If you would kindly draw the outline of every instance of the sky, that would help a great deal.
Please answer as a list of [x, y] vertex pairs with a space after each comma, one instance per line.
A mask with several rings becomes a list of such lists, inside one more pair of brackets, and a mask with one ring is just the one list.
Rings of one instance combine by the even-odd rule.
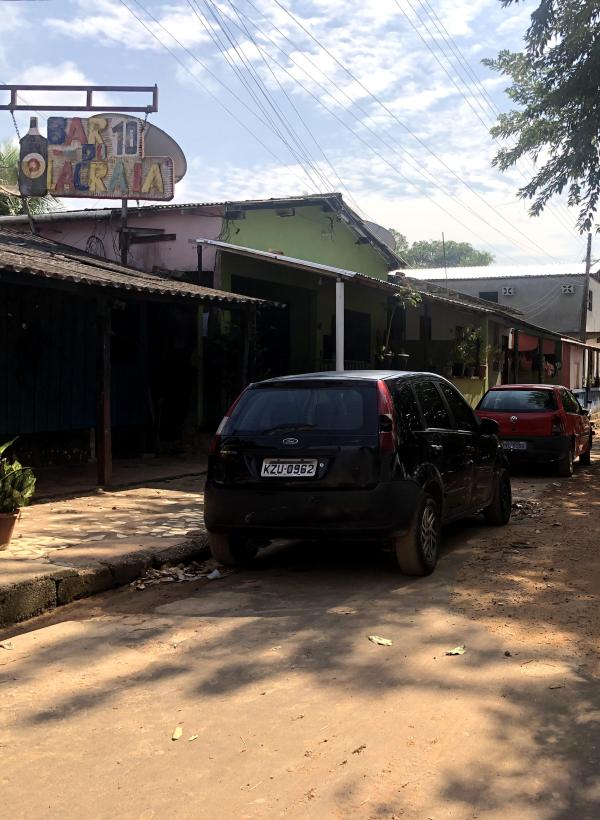
[[[575, 230], [576, 214], [558, 199], [542, 217], [530, 217], [517, 192], [532, 174], [530, 161], [504, 174], [490, 165], [500, 145], [488, 135], [498, 111], [511, 108], [504, 90], [509, 82], [480, 63], [503, 49], [520, 50], [534, 0], [503, 9], [499, 0], [259, 0], [188, 0], [167, 3], [139, 0], [0, 0], [0, 83], [75, 85], [159, 85], [159, 109], [148, 120], [169, 133], [185, 151], [189, 171], [176, 188], [174, 202], [212, 202], [339, 191], [363, 217], [405, 234], [410, 241], [442, 238], [465, 241], [494, 254], [497, 264], [542, 264], [583, 260], [586, 241]], [[15, 140], [15, 129], [9, 112], [0, 112], [0, 141]], [[83, 98], [49, 97], [31, 91], [27, 102], [67, 104]], [[65, 208], [111, 205], [109, 201], [64, 199]], [[108, 107], [125, 99], [113, 94], [97, 98]], [[28, 113], [16, 117], [21, 132], [27, 131]]]

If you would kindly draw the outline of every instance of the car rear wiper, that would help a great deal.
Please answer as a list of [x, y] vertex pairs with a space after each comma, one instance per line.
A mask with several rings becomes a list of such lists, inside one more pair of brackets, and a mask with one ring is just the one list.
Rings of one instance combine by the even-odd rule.
[[295, 432], [307, 431], [315, 429], [315, 425], [305, 424], [298, 424], [294, 425], [281, 425], [277, 426], [261, 431], [261, 435], [266, 435], [278, 433]]

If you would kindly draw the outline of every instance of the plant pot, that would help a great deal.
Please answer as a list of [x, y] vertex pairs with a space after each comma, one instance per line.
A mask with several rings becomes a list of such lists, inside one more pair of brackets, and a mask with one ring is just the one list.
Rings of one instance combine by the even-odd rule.
[[464, 364], [460, 362], [453, 363], [452, 372], [454, 377], [459, 378], [463, 376], [464, 372]]
[[481, 379], [485, 379], [486, 373], [486, 365], [481, 363], [478, 367], [478, 378]]
[[407, 370], [408, 361], [411, 354], [401, 353], [396, 356], [398, 362], [398, 366], [400, 370]]
[[16, 522], [19, 516], [19, 512], [13, 513], [0, 513], [0, 550], [6, 549], [10, 542]]

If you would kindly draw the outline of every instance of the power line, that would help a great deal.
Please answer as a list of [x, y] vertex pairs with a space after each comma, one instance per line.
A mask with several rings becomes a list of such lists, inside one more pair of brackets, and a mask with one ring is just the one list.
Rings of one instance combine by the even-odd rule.
[[[482, 123], [489, 135], [490, 124], [494, 124], [501, 111], [469, 64], [457, 43], [452, 37], [435, 11], [427, 0], [416, 0], [426, 15], [430, 19], [443, 40], [450, 48], [467, 77], [466, 81], [455, 67], [445, 51], [443, 45], [433, 36], [420, 16], [416, 11], [409, 0], [406, 0], [417, 17], [448, 62], [451, 70], [456, 71], [459, 80], [470, 93], [469, 82], [473, 80], [488, 108], [492, 113], [492, 123]], [[554, 203], [549, 203], [549, 209], [560, 224], [570, 234], [575, 232], [573, 227]], [[473, 96], [485, 116], [490, 116], [480, 102], [477, 96]], [[526, 181], [528, 176], [515, 164], [516, 170]], [[413, 28], [421, 38], [425, 42], [404, 11], [401, 9]], [[527, 159], [524, 159], [531, 168], [535, 170], [533, 163]], [[502, 148], [502, 143], [495, 137], [491, 138]], [[570, 215], [563, 203], [562, 207], [569, 217]], [[478, 114], [474, 112], [480, 121]]]
[[[275, 152], [216, 95], [209, 89], [185, 63], [143, 20], [124, 0], [118, 0], [144, 28], [173, 58], [205, 93], [209, 95], [225, 111], [247, 132], [257, 141], [259, 145], [281, 164], [286, 165], [285, 161]], [[230, 94], [262, 124], [265, 124], [256, 113], [210, 69], [191, 52], [154, 17], [138, 0], [133, 1], [170, 37], [221, 86]], [[292, 172], [302, 183], [303, 181], [300, 176]]]
[[[277, 118], [281, 123], [284, 130], [288, 132], [294, 141], [294, 136], [274, 104], [265, 93], [264, 88], [256, 78], [253, 68], [243, 55], [234, 36], [229, 32], [217, 8], [205, 1], [206, 9], [215, 22], [208, 23], [198, 12], [193, 4], [188, 0], [188, 4], [211, 38], [218, 51], [232, 70], [265, 118], [271, 129], [286, 146], [292, 155], [303, 168], [311, 183], [318, 191], [323, 183], [323, 179], [297, 141], [295, 146], [291, 144], [277, 123]], [[227, 42], [232, 49], [245, 70], [240, 69], [233, 55], [228, 54]], [[325, 187], [330, 187], [329, 183], [325, 182]], [[222, 38], [224, 34], [226, 43]], [[274, 112], [273, 116], [270, 109]]]
[[[448, 165], [440, 156], [405, 123], [375, 94], [325, 46], [278, 0], [272, 0], [311, 40], [316, 43], [319, 48], [331, 57], [340, 68], [372, 98], [391, 117], [406, 131], [431, 155], [462, 184], [467, 188], [514, 230], [524, 237], [529, 244], [534, 246], [545, 255], [554, 258], [554, 257], [517, 227], [512, 224], [506, 217]], [[251, 6], [258, 11], [252, 0], [248, 0]], [[516, 241], [509, 238], [510, 242]], [[276, 31], [282, 32], [275, 27]]]

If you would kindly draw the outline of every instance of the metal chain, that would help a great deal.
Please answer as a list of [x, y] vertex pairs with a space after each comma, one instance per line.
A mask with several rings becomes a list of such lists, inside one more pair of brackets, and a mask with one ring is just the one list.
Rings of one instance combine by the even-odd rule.
[[21, 137], [15, 115], [14, 110], [10, 111], [16, 133], [20, 141]]

